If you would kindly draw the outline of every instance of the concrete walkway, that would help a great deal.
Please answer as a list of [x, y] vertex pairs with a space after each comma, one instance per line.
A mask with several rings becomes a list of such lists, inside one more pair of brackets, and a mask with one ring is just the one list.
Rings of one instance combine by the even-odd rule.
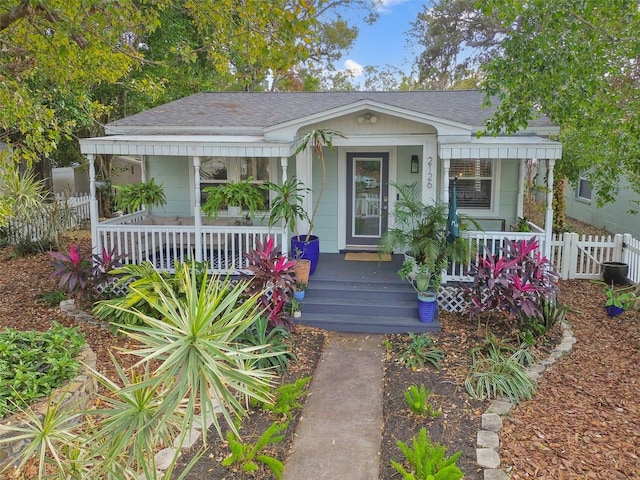
[[291, 451], [284, 470], [283, 480], [319, 480], [323, 479], [340, 480], [378, 480], [383, 420], [383, 372], [384, 348], [381, 344], [383, 335], [335, 333], [330, 338], [323, 352], [310, 387], [310, 392], [297, 428]]

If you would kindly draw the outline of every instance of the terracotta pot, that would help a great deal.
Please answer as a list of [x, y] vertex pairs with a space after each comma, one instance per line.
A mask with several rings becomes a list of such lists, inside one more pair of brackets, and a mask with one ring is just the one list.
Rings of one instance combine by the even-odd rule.
[[311, 265], [311, 261], [307, 259], [296, 259], [296, 264], [293, 268], [298, 283], [308, 284], [309, 280]]

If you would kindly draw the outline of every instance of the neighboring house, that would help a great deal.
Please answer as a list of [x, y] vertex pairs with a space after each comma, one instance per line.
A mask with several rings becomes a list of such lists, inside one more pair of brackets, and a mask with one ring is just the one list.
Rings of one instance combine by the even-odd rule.
[[566, 199], [566, 214], [570, 217], [606, 230], [615, 234], [622, 234], [627, 233], [636, 238], [640, 238], [640, 214], [631, 212], [640, 211], [640, 195], [633, 191], [628, 181], [624, 178], [620, 181], [618, 194], [615, 201], [600, 207], [596, 205], [595, 194], [586, 178], [581, 176], [576, 188], [567, 188]]
[[[527, 158], [548, 159], [551, 168], [562, 153], [562, 144], [544, 139], [559, 128], [544, 117], [532, 121], [527, 129], [515, 136], [477, 136], [493, 113], [493, 108], [483, 108], [483, 93], [476, 91], [408, 91], [404, 92], [300, 92], [283, 93], [225, 92], [199, 93], [108, 124], [105, 137], [81, 139], [81, 151], [89, 160], [93, 196], [95, 175], [94, 160], [96, 155], [142, 156], [142, 179], [153, 178], [164, 186], [168, 205], [143, 215], [98, 222], [96, 202], [92, 220], [95, 248], [108, 244], [138, 261], [180, 242], [200, 259], [213, 249], [245, 249], [238, 240], [268, 231], [258, 219], [252, 227], [234, 226], [232, 221], [211, 221], [200, 216], [202, 187], [250, 177], [257, 183], [265, 181], [280, 182], [294, 175], [312, 190], [303, 204], [310, 211], [322, 180], [320, 165], [307, 150], [295, 155], [300, 137], [313, 129], [334, 129], [347, 138], [333, 137], [333, 149], [325, 148], [328, 181], [313, 232], [321, 238], [320, 252], [337, 253], [342, 251], [375, 249], [378, 240], [393, 220], [384, 213], [392, 210], [397, 195], [391, 183], [405, 184], [420, 183], [424, 202], [448, 201], [452, 177], [457, 177], [458, 209], [476, 218], [486, 230], [503, 230], [522, 216], [525, 164]], [[547, 229], [541, 240], [551, 239], [551, 202], [547, 202]], [[286, 230], [280, 229], [276, 233], [286, 250]], [[188, 236], [176, 240], [177, 230]], [[128, 229], [138, 231], [137, 238]]]
[[[67, 195], [86, 194], [90, 191], [88, 166], [78, 164], [68, 167], [60, 167], [52, 168], [52, 180], [54, 193], [58, 194]], [[113, 185], [120, 185], [134, 183], [139, 183], [141, 180], [141, 156], [114, 156], [111, 160], [110, 166], [111, 172], [110, 176]]]

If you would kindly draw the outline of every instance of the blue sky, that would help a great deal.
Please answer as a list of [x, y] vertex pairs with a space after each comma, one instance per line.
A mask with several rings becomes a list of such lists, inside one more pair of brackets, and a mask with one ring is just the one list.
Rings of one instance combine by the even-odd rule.
[[410, 29], [411, 22], [415, 21], [417, 14], [423, 10], [423, 6], [427, 3], [423, 0], [383, 0], [383, 4], [379, 10], [379, 20], [372, 25], [368, 25], [360, 20], [355, 22], [359, 28], [359, 34], [353, 49], [344, 56], [340, 65], [341, 69], [357, 70], [358, 66], [372, 65], [382, 69], [387, 65], [391, 65], [409, 74], [413, 58], [411, 50], [407, 43], [409, 37], [406, 32]]

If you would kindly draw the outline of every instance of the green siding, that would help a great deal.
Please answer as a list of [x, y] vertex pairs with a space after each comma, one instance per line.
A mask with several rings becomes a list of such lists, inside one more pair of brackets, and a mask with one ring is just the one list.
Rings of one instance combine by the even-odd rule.
[[[326, 169], [326, 185], [314, 223], [314, 229], [312, 233], [320, 238], [320, 246], [321, 252], [333, 253], [338, 252], [338, 167], [337, 150], [325, 148], [324, 153]], [[318, 195], [322, 184], [322, 166], [319, 160], [314, 159], [312, 174], [313, 194], [313, 204], [314, 206]]]
[[[520, 160], [501, 160], [500, 186], [499, 201], [498, 199], [499, 210], [496, 218], [505, 219], [506, 229], [508, 230], [510, 225], [516, 223], [517, 219], [517, 202], [519, 183], [519, 170]], [[496, 226], [494, 221], [493, 226]]]
[[640, 210], [640, 195], [631, 190], [629, 182], [623, 179], [620, 183], [620, 188], [615, 202], [607, 204], [600, 208], [595, 204], [595, 199], [590, 203], [578, 199], [574, 189], [568, 187], [566, 195], [566, 212], [567, 216], [609, 231], [615, 234], [622, 234], [627, 233], [636, 238], [640, 238], [640, 215], [629, 211]]
[[162, 184], [164, 189], [167, 200], [167, 204], [163, 207], [153, 209], [154, 214], [165, 216], [192, 216], [193, 213], [189, 172], [191, 168], [191, 163], [188, 157], [149, 156], [147, 160], [147, 179], [154, 178], [156, 182]]
[[[423, 168], [422, 161], [422, 146], [399, 146], [397, 149], [397, 176], [396, 183], [403, 185], [409, 185], [415, 183], [420, 183], [422, 177], [421, 174]], [[420, 162], [419, 173], [410, 173], [410, 161], [412, 155], [418, 155]]]

